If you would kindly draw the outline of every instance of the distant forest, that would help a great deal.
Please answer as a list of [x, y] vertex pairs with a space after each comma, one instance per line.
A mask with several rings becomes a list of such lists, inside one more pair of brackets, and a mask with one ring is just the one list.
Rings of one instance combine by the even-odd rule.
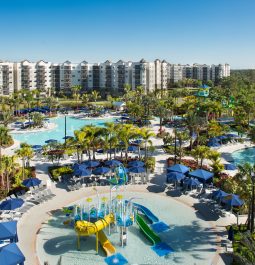
[[240, 78], [244, 80], [246, 80], [250, 82], [255, 83], [255, 69], [247, 69], [245, 70], [231, 70], [231, 76], [236, 77], [239, 79]]

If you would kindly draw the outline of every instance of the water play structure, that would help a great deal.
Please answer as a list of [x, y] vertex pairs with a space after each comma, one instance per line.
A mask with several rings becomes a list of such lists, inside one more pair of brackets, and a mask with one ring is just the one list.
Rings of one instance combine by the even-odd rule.
[[[152, 244], [152, 250], [154, 251], [160, 256], [159, 252], [166, 254], [172, 252], [172, 249], [167, 245], [163, 243], [157, 233], [163, 232], [169, 229], [169, 226], [159, 221], [159, 218], [152, 213], [148, 208], [140, 204], [133, 202], [136, 198], [124, 198], [124, 192], [119, 189], [121, 186], [125, 185], [128, 179], [125, 169], [122, 164], [116, 167], [112, 170], [115, 172], [114, 177], [109, 180], [109, 198], [105, 197], [100, 198], [98, 191], [94, 189], [97, 195], [96, 198], [96, 204], [91, 198], [87, 198], [85, 204], [74, 205], [63, 209], [68, 219], [63, 223], [73, 227], [77, 235], [77, 249], [81, 251], [80, 240], [81, 237], [96, 236], [96, 253], [98, 253], [99, 243], [107, 256], [120, 255], [120, 253], [116, 253], [116, 244], [115, 246], [111, 243], [109, 238], [112, 233], [119, 233], [120, 236], [119, 247], [126, 247], [128, 244], [128, 229], [136, 224], [143, 234]], [[114, 190], [116, 192], [113, 197]]]

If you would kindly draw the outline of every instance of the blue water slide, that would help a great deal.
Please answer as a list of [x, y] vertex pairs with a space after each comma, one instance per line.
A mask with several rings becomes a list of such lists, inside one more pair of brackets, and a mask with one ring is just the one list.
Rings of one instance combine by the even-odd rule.
[[[158, 217], [153, 214], [148, 208], [142, 205], [135, 203], [133, 203], [134, 207], [135, 207], [145, 215], [152, 223], [157, 222], [159, 221]], [[128, 201], [125, 202], [128, 203]]]

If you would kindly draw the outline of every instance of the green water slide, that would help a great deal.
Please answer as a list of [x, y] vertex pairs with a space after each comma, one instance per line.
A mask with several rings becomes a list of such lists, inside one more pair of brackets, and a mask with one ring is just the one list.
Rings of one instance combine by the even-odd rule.
[[136, 217], [136, 221], [139, 227], [143, 232], [145, 235], [153, 244], [154, 245], [161, 242], [161, 240], [158, 235], [154, 233], [154, 232], [145, 221], [141, 215], [139, 214], [137, 214]]

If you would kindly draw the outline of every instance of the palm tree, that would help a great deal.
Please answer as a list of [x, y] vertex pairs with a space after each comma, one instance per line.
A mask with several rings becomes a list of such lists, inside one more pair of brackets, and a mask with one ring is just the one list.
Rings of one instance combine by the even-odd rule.
[[128, 157], [128, 149], [130, 140], [136, 138], [138, 135], [138, 128], [131, 124], [125, 124], [120, 127], [120, 125], [117, 127], [119, 128], [118, 133], [118, 137], [123, 143], [125, 150], [125, 157], [127, 163]]
[[112, 122], [106, 122], [105, 125], [105, 136], [106, 140], [108, 140], [110, 152], [110, 158], [111, 160], [112, 150], [114, 147], [114, 155], [116, 152], [116, 147], [118, 142], [117, 135], [117, 126]]
[[141, 136], [144, 142], [145, 146], [145, 159], [147, 158], [148, 150], [148, 143], [151, 147], [152, 145], [152, 140], [151, 142], [150, 138], [155, 136], [154, 132], [151, 132], [153, 131], [146, 129], [148, 128], [142, 128], [139, 133]]
[[81, 98], [82, 102], [84, 106], [88, 106], [87, 105], [89, 101], [89, 95], [86, 93], [84, 93]]
[[12, 121], [12, 118], [13, 116], [11, 112], [12, 111], [6, 111], [2, 113], [2, 122], [6, 128]]
[[32, 114], [32, 119], [34, 128], [35, 127], [42, 127], [43, 125], [43, 120], [44, 118], [41, 113], [36, 112]]
[[163, 119], [168, 117], [170, 113], [166, 107], [165, 106], [163, 101], [159, 101], [154, 111], [155, 114], [158, 118], [159, 116], [160, 122], [160, 127], [159, 131], [161, 134], [162, 130], [162, 123]]
[[9, 192], [10, 188], [10, 186], [11, 178], [14, 177], [15, 167], [19, 166], [18, 165], [15, 161], [16, 157], [14, 156], [3, 156], [2, 159], [2, 170], [1, 174], [4, 179], [5, 176], [5, 180], [7, 192]]
[[208, 158], [208, 157], [210, 154], [210, 148], [206, 146], [202, 145], [203, 146], [198, 146], [194, 149], [193, 149], [191, 153], [194, 158], [196, 159], [198, 164], [199, 164], [199, 158], [200, 160], [200, 168], [202, 168], [203, 163], [204, 159]]
[[100, 97], [99, 92], [95, 90], [94, 89], [91, 93], [91, 95], [90, 95], [93, 102], [96, 102], [98, 98], [99, 100]]
[[18, 154], [16, 155], [22, 159], [22, 171], [23, 181], [25, 177], [25, 173], [26, 161], [28, 166], [30, 160], [33, 156], [34, 155], [33, 150], [30, 145], [29, 145], [25, 143], [24, 143], [20, 145], [20, 149], [16, 150], [16, 152], [14, 153]]
[[81, 86], [79, 85], [75, 85], [77, 86], [73, 86], [72, 89], [72, 97], [75, 99], [76, 103], [76, 109], [78, 109], [78, 101], [79, 103], [80, 94]]
[[45, 100], [46, 105], [49, 107], [49, 112], [51, 117], [52, 108], [57, 106], [57, 100], [53, 97], [47, 97]]
[[221, 162], [221, 157], [220, 153], [215, 150], [210, 150], [209, 154], [207, 155], [208, 159], [212, 161], [212, 164], [210, 165], [212, 168], [212, 170], [214, 174], [215, 177], [219, 176], [219, 173], [223, 171], [224, 170], [224, 166]]
[[[0, 173], [2, 170], [2, 149], [8, 140], [10, 136], [9, 137], [8, 130], [6, 127], [2, 126], [0, 126]], [[4, 180], [2, 176], [2, 184], [4, 187]]]
[[78, 163], [82, 162], [82, 154], [85, 149], [86, 151], [87, 149], [88, 153], [90, 159], [90, 154], [88, 146], [89, 146], [89, 140], [87, 136], [85, 131], [81, 130], [75, 130], [74, 133], [74, 138], [68, 140], [67, 145], [68, 146], [74, 147], [76, 149], [77, 155]]

